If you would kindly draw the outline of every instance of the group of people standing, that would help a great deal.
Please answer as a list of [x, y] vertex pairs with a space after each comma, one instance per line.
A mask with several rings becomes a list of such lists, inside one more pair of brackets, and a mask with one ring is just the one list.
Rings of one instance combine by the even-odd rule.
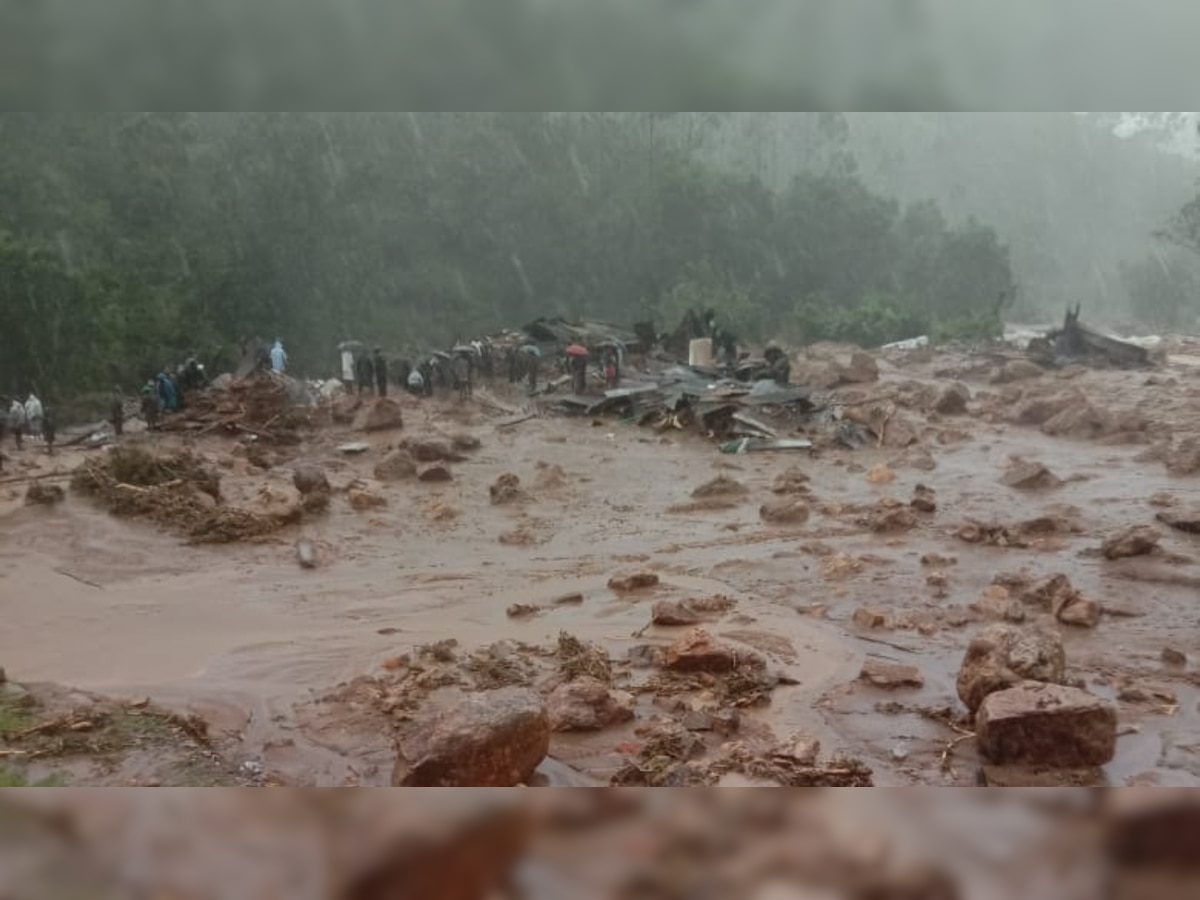
[[56, 434], [56, 423], [52, 412], [31, 390], [23, 402], [19, 397], [7, 398], [0, 398], [0, 441], [6, 436], [6, 432], [11, 433], [17, 450], [23, 450], [25, 438], [44, 441], [48, 452], [52, 455]]

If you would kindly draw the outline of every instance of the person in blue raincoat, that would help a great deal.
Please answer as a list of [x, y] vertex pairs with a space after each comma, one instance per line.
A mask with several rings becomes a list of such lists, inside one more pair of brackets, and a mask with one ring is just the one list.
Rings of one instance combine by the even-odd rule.
[[165, 369], [156, 374], [155, 385], [159, 397], [161, 410], [167, 412], [176, 411], [178, 404], [177, 393], [173, 381]]

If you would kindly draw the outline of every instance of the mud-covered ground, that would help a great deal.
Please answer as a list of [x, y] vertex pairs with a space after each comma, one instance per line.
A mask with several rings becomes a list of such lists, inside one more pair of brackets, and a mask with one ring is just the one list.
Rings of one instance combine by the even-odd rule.
[[[403, 398], [404, 430], [364, 434], [344, 425], [320, 429], [299, 445], [258, 455], [221, 436], [154, 435], [157, 450], [189, 446], [219, 472], [225, 499], [249, 505], [290, 495], [295, 464], [319, 463], [334, 487], [329, 510], [254, 541], [206, 547], [136, 519], [117, 518], [72, 491], [56, 505], [23, 505], [28, 477], [68, 473], [93, 451], [12, 450], [0, 479], [0, 663], [19, 692], [54, 694], [38, 719], [0, 717], [4, 770], [23, 780], [91, 784], [172, 783], [388, 784], [396, 731], [432, 706], [453, 704], [459, 693], [504, 684], [543, 684], [561, 666], [560, 635], [606, 650], [613, 686], [636, 697], [636, 719], [595, 732], [556, 734], [542, 773], [550, 784], [607, 783], [645, 748], [648, 721], [727, 705], [739, 710], [738, 733], [697, 732], [706, 759], [720, 759], [731, 741], [763, 747], [801, 735], [820, 740], [822, 757], [861, 760], [877, 785], [974, 784], [979, 763], [954, 686], [958, 666], [971, 635], [990, 621], [1039, 618], [1045, 611], [1021, 602], [1022, 583], [1061, 573], [1103, 612], [1095, 628], [1062, 624], [1070, 676], [1120, 706], [1117, 758], [1104, 770], [1110, 784], [1200, 785], [1200, 622], [1200, 537], [1155, 521], [1159, 513], [1200, 503], [1200, 471], [1186, 475], [1189, 439], [1200, 436], [1200, 352], [1180, 343], [1157, 369], [1135, 373], [1074, 368], [993, 384], [1001, 359], [950, 351], [879, 356], [881, 380], [831, 391], [852, 417], [883, 431], [884, 438], [854, 451], [831, 444], [828, 426], [812, 426], [817, 451], [725, 455], [698, 434], [546, 416], [510, 425], [518, 399], [500, 387], [465, 405]], [[765, 686], [664, 682], [657, 667], [629, 661], [631, 647], [670, 644], [688, 629], [651, 625], [651, 606], [658, 600], [697, 601], [704, 629], [765, 662]], [[16, 733], [44, 720], [69, 727], [97, 702], [118, 717], [151, 709], [175, 712], [130, 742], [29, 753]], [[374, 467], [400, 439], [464, 437], [481, 443], [448, 466], [451, 481], [376, 481]], [[1110, 561], [1097, 551], [1106, 537], [1135, 524], [1155, 527], [1160, 547], [1148, 555]], [[866, 662], [916, 666], [924, 685], [882, 688], [859, 679]], [[1043, 463], [1060, 483], [1028, 490], [1003, 483], [1016, 457]], [[784, 497], [809, 509], [804, 523], [764, 521], [759, 508]], [[633, 570], [657, 573], [659, 585], [626, 593], [609, 589], [609, 578]], [[943, 392], [956, 381], [970, 390], [965, 412], [937, 412]], [[508, 473], [518, 476], [517, 495], [494, 504], [490, 488]], [[146, 763], [149, 740], [181, 756], [179, 766]], [[742, 487], [713, 497], [692, 492], [721, 475]], [[918, 484], [932, 490], [933, 511], [911, 509]], [[296, 541], [311, 541], [317, 565], [298, 566]], [[203, 741], [180, 726], [191, 715], [208, 722]], [[346, 441], [366, 441], [371, 449], [354, 456], [336, 450]], [[1185, 654], [1184, 665], [1163, 661], [1165, 647]]]

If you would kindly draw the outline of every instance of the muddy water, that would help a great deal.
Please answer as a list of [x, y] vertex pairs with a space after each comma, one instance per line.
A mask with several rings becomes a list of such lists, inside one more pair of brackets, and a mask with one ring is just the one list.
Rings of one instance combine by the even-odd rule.
[[[561, 630], [605, 644], [616, 658], [637, 641], [671, 641], [678, 629], [645, 628], [652, 599], [725, 594], [739, 601], [735, 612], [713, 628], [766, 649], [772, 666], [800, 683], [777, 690], [770, 707], [750, 714], [750, 727], [818, 735], [825, 750], [862, 756], [875, 768], [877, 784], [969, 783], [975, 767], [970, 743], [960, 745], [944, 768], [941, 757], [951, 732], [913, 712], [876, 710], [877, 703], [935, 707], [955, 704], [954, 673], [976, 623], [953, 624], [999, 572], [1065, 573], [1085, 594], [1136, 616], [1106, 617], [1095, 631], [1066, 630], [1068, 661], [1092, 690], [1112, 696], [1114, 675], [1170, 687], [1179, 702], [1169, 711], [1122, 704], [1122, 722], [1141, 730], [1123, 737], [1108, 775], [1113, 783], [1200, 784], [1200, 724], [1195, 687], [1157, 662], [1166, 642], [1200, 658], [1196, 601], [1200, 539], [1172, 532], [1163, 542], [1176, 561], [1126, 567], [1086, 555], [1109, 530], [1154, 519], [1146, 498], [1161, 490], [1197, 502], [1197, 479], [1168, 478], [1161, 465], [1132, 462], [1142, 447], [1065, 441], [971, 417], [952, 424], [970, 433], [967, 442], [931, 446], [938, 465], [933, 472], [904, 468], [895, 450], [830, 451], [815, 459], [786, 453], [724, 457], [705, 441], [612, 423], [542, 419], [500, 430], [486, 412], [407, 404], [407, 432], [469, 431], [484, 443], [448, 484], [370, 484], [389, 504], [371, 513], [353, 513], [339, 497], [327, 518], [266, 543], [198, 549], [141, 524], [116, 520], [74, 497], [54, 509], [0, 507], [0, 662], [14, 680], [59, 682], [116, 695], [142, 695], [208, 716], [219, 731], [240, 739], [240, 752], [291, 782], [386, 784], [393, 751], [386, 736], [299, 728], [295, 708], [416, 645], [452, 637], [466, 650], [502, 639], [549, 645]], [[847, 516], [815, 514], [803, 529], [762, 525], [757, 512], [777, 474], [797, 463], [809, 473], [818, 503], [864, 504], [888, 495], [907, 501], [918, 482], [936, 488], [939, 508], [932, 520], [897, 538], [863, 533]], [[1038, 550], [969, 547], [951, 534], [964, 517], [1018, 521], [1047, 513], [1069, 516], [1081, 530]], [[619, 731], [557, 740], [545, 774], [551, 783], [571, 783], [577, 769], [603, 780], [618, 764]], [[330, 432], [305, 449], [302, 458], [326, 465], [336, 488], [369, 473], [389, 441], [379, 436], [363, 457], [340, 457], [333, 448], [351, 435]], [[1079, 476], [1057, 491], [1029, 496], [1000, 485], [1001, 465], [1012, 453], [1039, 459], [1062, 477]], [[717, 473], [737, 479], [750, 490], [746, 501], [730, 511], [667, 513]], [[854, 681], [869, 656], [918, 665], [927, 680], [924, 689], [887, 693]], [[287, 491], [291, 466], [250, 473], [242, 460], [230, 460], [222, 489], [233, 498], [249, 498], [264, 485]], [[630, 600], [606, 589], [608, 576], [631, 566], [658, 571], [661, 587]], [[862, 633], [849, 619], [858, 606], [877, 608], [926, 627]], [[825, 579], [813, 542], [862, 560], [861, 569], [842, 581]], [[502, 472], [516, 472], [529, 496], [521, 503], [493, 507], [487, 487]], [[928, 551], [951, 555], [947, 597], [934, 597], [919, 558]], [[585, 600], [516, 622], [504, 614], [510, 603], [545, 603], [576, 590]], [[1195, 388], [1187, 378], [1160, 406], [1166, 419], [1192, 411]], [[1075, 381], [1101, 402], [1126, 383], [1099, 372]], [[296, 566], [292, 542], [301, 534], [317, 543], [322, 563], [313, 571]], [[896, 463], [896, 482], [873, 487], [862, 471], [884, 460]], [[218, 460], [231, 444], [215, 438], [197, 448]], [[1124, 391], [1123, 403], [1151, 402], [1155, 394]], [[499, 536], [517, 531], [525, 543], [502, 543]]]

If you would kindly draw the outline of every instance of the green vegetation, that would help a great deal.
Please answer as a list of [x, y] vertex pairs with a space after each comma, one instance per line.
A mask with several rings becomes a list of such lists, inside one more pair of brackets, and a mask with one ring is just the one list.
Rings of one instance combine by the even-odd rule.
[[67, 783], [63, 777], [58, 775], [52, 775], [32, 783], [22, 774], [5, 765], [0, 765], [0, 787], [64, 787]]
[[245, 339], [283, 337], [297, 370], [331, 374], [336, 340], [369, 336], [399, 353], [552, 314], [599, 317], [625, 323], [648, 319], [673, 328], [682, 309], [697, 305], [715, 307], [741, 338], [839, 339], [873, 344], [956, 327], [958, 320], [993, 322], [1014, 291], [1007, 249], [990, 228], [973, 221], [953, 225], [932, 202], [905, 205], [871, 190], [857, 177], [845, 121], [828, 113], [792, 121], [789, 153], [810, 163], [780, 186], [768, 172], [731, 164], [715, 151], [729, 125], [721, 115], [620, 113], [344, 114], [2, 114], [0, 122], [0, 323], [7, 351], [0, 360], [0, 392], [35, 387], [54, 402], [106, 390], [115, 381], [129, 389], [194, 348], [216, 368], [233, 364]]

